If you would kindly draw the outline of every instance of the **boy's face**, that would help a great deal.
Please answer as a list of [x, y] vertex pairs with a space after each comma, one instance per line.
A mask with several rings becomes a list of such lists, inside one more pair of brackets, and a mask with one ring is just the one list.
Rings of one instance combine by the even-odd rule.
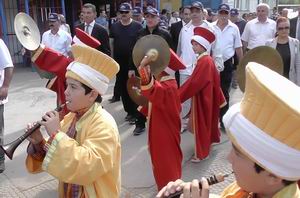
[[94, 99], [92, 98], [91, 93], [89, 93], [85, 95], [85, 90], [80, 82], [71, 78], [67, 78], [66, 81], [66, 88], [65, 93], [64, 91], [66, 97], [66, 101], [70, 101], [71, 102], [67, 104], [67, 108], [72, 112], [76, 112], [77, 111], [88, 107], [92, 104]]
[[270, 176], [270, 174], [266, 171], [262, 171], [259, 173], [255, 172], [254, 162], [249, 159], [248, 157], [243, 154], [233, 145], [231, 151], [228, 156], [228, 161], [232, 164], [232, 168], [236, 178], [237, 184], [244, 190], [248, 192], [251, 192], [264, 194], [269, 186], [267, 185], [267, 181]]
[[192, 42], [192, 46], [193, 50], [196, 54], [200, 54], [206, 51], [206, 49], [201, 45], [197, 42], [193, 40], [190, 42]]

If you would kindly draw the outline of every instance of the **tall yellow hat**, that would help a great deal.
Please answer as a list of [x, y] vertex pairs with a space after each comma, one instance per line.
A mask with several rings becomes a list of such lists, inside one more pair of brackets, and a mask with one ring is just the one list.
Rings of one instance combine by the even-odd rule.
[[229, 137], [233, 143], [237, 147], [252, 160], [267, 170], [280, 178], [295, 181], [300, 179], [300, 88], [289, 80], [273, 71], [257, 63], [251, 62], [246, 67], [246, 85], [244, 97], [241, 102], [232, 106], [225, 115], [223, 119], [224, 124], [228, 132]]
[[102, 96], [107, 90], [109, 81], [116, 75], [119, 70], [119, 66], [117, 62], [113, 59], [107, 55], [97, 50], [87, 46], [73, 45], [71, 48], [74, 57], [74, 61], [67, 67], [66, 77], [69, 77], [79, 81], [88, 86], [96, 90]]

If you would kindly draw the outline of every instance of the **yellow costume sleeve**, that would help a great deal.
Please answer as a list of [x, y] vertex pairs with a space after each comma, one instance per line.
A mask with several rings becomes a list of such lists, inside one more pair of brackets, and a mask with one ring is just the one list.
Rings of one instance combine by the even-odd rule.
[[86, 185], [90, 184], [111, 170], [115, 165], [113, 164], [119, 164], [120, 146], [118, 132], [116, 125], [112, 121], [111, 119], [97, 114], [86, 117], [78, 127], [76, 127], [80, 142], [68, 137], [65, 133], [61, 132], [57, 133], [51, 144], [49, 149], [43, 162], [42, 168], [50, 174], [57, 178], [61, 181], [74, 184], [82, 185]]

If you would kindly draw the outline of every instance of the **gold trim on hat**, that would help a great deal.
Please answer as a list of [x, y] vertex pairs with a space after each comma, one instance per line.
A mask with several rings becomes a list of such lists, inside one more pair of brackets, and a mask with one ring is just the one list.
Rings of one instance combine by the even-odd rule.
[[119, 69], [119, 64], [113, 59], [107, 55], [95, 49], [88, 46], [83, 46], [74, 44], [71, 48], [75, 61], [82, 63], [91, 67], [108, 78], [110, 80], [118, 73]]

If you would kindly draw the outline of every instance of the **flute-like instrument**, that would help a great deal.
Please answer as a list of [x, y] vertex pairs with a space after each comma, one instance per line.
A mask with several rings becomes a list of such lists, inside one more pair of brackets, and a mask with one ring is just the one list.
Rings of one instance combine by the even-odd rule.
[[[2, 149], [8, 158], [12, 160], [13, 156], [14, 153], [17, 147], [28, 137], [36, 130], [41, 126], [39, 123], [36, 123], [32, 128], [27, 131], [22, 135], [14, 141], [8, 144], [2, 146], [1, 144], [0, 149]], [[69, 101], [67, 101], [67, 102], [57, 107], [54, 111], [56, 111], [58, 112], [62, 110], [67, 103], [69, 103]]]
[[[227, 177], [231, 174], [232, 174], [231, 172], [230, 174], [226, 174], [222, 175], [223, 174], [214, 175], [208, 178], [206, 178], [208, 182], [209, 185], [218, 184], [216, 183], [223, 182], [225, 178], [226, 177]], [[167, 198], [179, 198], [180, 196], [183, 192], [183, 190], [181, 190], [169, 195], [170, 196], [164, 197]], [[200, 181], [199, 184], [199, 189], [202, 189], [202, 185]]]

